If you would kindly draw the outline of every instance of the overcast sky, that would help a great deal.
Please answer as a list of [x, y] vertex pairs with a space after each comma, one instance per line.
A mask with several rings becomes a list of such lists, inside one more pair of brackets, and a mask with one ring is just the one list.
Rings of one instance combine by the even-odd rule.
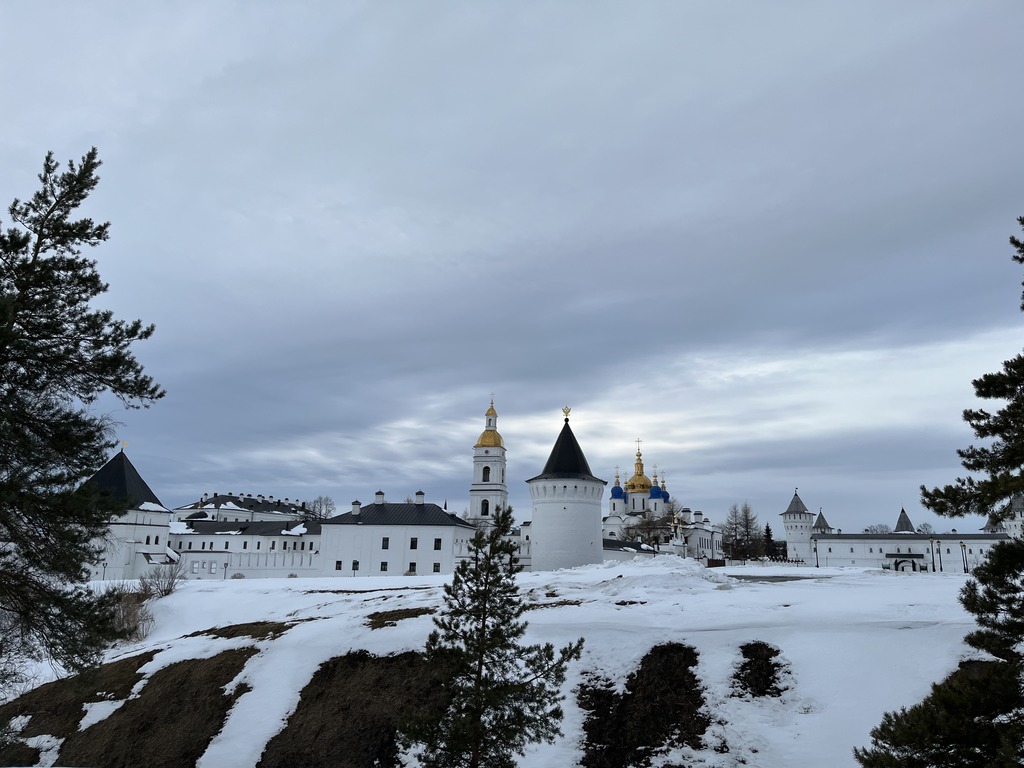
[[520, 519], [530, 517], [526, 479], [539, 473], [562, 424], [563, 405], [595, 474], [613, 483], [616, 464], [628, 478], [640, 437], [649, 475], [656, 464], [674, 498], [720, 522], [731, 504], [746, 501], [775, 530], [796, 486], [807, 505], [849, 533], [871, 523], [894, 523], [903, 505], [916, 523], [973, 530], [978, 521], [938, 521], [920, 507], [918, 486], [948, 483], [961, 472], [955, 451], [973, 440], [960, 411], [975, 404], [970, 381], [1021, 351], [1020, 269], [1009, 257], [1024, 205], [1022, 4], [1018, 2], [450, 3], [380, 2], [4, 3], [0, 57], [0, 202], [30, 195], [47, 149], [64, 161], [97, 146], [105, 165], [87, 213], [112, 223], [111, 240], [93, 252], [110, 290], [101, 301], [121, 318], [156, 323], [156, 334], [135, 351], [168, 396], [146, 411], [113, 411], [128, 455], [166, 506], [178, 506], [213, 491], [369, 502], [378, 488], [397, 501], [417, 491], [459, 513], [467, 508], [473, 448], [492, 394], [508, 453], [511, 500]]

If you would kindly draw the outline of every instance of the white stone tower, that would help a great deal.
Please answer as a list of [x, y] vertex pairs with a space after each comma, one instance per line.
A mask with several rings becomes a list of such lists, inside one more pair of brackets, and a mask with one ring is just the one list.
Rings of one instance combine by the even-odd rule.
[[808, 509], [795, 490], [794, 495], [786, 511], [781, 513], [785, 530], [787, 546], [787, 555], [789, 559], [802, 559], [806, 562], [813, 562], [813, 556], [811, 548], [811, 536], [814, 523], [814, 516]]
[[532, 570], [539, 571], [574, 567], [603, 562], [602, 529], [602, 499], [606, 482], [592, 475], [589, 465], [569, 425], [569, 410], [567, 406], [563, 411], [565, 418], [564, 425], [541, 474], [528, 480], [532, 503], [531, 541], [532, 545]]
[[496, 427], [497, 415], [492, 399], [490, 406], [485, 414], [485, 428], [474, 446], [473, 471], [473, 479], [470, 490], [470, 501], [469, 520], [475, 523], [489, 521], [498, 507], [505, 508], [508, 504], [508, 492], [506, 482], [506, 450], [501, 436]]

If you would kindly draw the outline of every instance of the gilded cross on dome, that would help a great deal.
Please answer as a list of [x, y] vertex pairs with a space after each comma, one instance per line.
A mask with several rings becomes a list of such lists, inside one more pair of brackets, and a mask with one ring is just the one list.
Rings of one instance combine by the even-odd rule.
[[570, 407], [566, 406], [562, 409], [566, 422], [568, 420], [571, 409]]

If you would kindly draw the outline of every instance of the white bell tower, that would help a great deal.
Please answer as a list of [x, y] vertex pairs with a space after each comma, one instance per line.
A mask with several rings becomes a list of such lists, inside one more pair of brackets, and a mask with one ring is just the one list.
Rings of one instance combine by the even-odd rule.
[[490, 521], [498, 507], [505, 508], [508, 504], [508, 492], [506, 482], [506, 450], [501, 436], [496, 427], [497, 415], [492, 399], [490, 405], [485, 414], [485, 428], [474, 446], [473, 471], [473, 479], [470, 491], [470, 501], [469, 520], [474, 523]]

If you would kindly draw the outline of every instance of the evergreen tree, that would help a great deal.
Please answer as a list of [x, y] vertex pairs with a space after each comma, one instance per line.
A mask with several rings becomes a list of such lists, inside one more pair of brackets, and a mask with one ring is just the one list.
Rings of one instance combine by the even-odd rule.
[[776, 547], [770, 523], [766, 523], [762, 536], [763, 554], [768, 557], [776, 557]]
[[987, 558], [973, 570], [973, 578], [968, 580], [960, 593], [960, 600], [965, 609], [973, 615], [980, 628], [965, 637], [967, 643], [1006, 661], [1018, 664], [1024, 659], [1024, 540], [1003, 541], [992, 547]]
[[560, 688], [569, 662], [581, 656], [583, 639], [556, 651], [551, 644], [526, 646], [519, 644], [527, 625], [521, 618], [527, 607], [517, 591], [515, 576], [521, 569], [510, 535], [513, 523], [512, 509], [497, 509], [488, 528], [479, 530], [469, 544], [469, 556], [457, 565], [451, 583], [445, 586], [443, 610], [433, 619], [436, 627], [427, 640], [425, 656], [428, 662], [450, 671], [444, 710], [436, 716], [412, 722], [404, 728], [405, 740], [420, 747], [420, 763], [431, 768], [512, 768], [528, 744], [540, 741], [552, 742], [560, 733], [559, 724], [562, 717]]
[[1006, 662], [982, 661], [966, 661], [943, 682], [933, 685], [931, 694], [915, 706], [884, 714], [881, 724], [871, 731], [872, 747], [853, 749], [855, 760], [865, 768], [1019, 768], [1022, 759], [1021, 748], [1024, 731], [1020, 718], [1008, 717], [1006, 713], [1021, 709], [1024, 701], [1019, 683]]
[[[1001, 661], [967, 662], [934, 689], [922, 703], [896, 713], [887, 713], [878, 727], [872, 731], [872, 749], [853, 751], [858, 762], [867, 768], [894, 766], [993, 766], [998, 768], [1024, 765], [1024, 547], [1024, 542], [1015, 540], [996, 543], [959, 594], [962, 605], [975, 617], [980, 627], [965, 638], [968, 643], [997, 657]], [[1003, 363], [1003, 371], [985, 375], [973, 382], [976, 396], [1005, 403], [994, 414], [981, 409], [966, 409], [962, 415], [983, 445], [957, 450], [963, 467], [972, 474], [942, 488], [921, 488], [923, 504], [938, 514], [953, 518], [973, 514], [987, 515], [993, 523], [1012, 516], [1011, 499], [1024, 492], [1024, 354]], [[1024, 265], [1024, 241], [1011, 237], [1015, 261]], [[1024, 228], [1024, 216], [1017, 220]]]
[[107, 239], [109, 224], [73, 216], [98, 183], [99, 161], [95, 147], [78, 163], [71, 161], [62, 173], [51, 152], [44, 160], [39, 189], [26, 201], [15, 199], [7, 211], [14, 226], [0, 230], [0, 669], [14, 675], [8, 660], [46, 656], [71, 671], [91, 664], [113, 632], [107, 601], [81, 586], [99, 553], [92, 541], [106, 533], [108, 520], [126, 506], [83, 484], [105, 461], [113, 447], [109, 418], [91, 413], [89, 407], [102, 393], [111, 393], [127, 407], [145, 406], [164, 395], [131, 354], [131, 343], [150, 337], [153, 327], [115, 320], [111, 312], [92, 308], [92, 301], [107, 290], [92, 261], [81, 253]]
[[[922, 504], [938, 514], [949, 517], [987, 515], [993, 522], [1008, 519], [1012, 514], [1010, 499], [1024, 493], [1024, 354], [1020, 354], [1004, 363], [1002, 371], [986, 374], [972, 382], [977, 398], [1005, 402], [994, 414], [982, 409], [965, 409], [962, 417], [971, 427], [976, 437], [985, 443], [979, 446], [972, 445], [957, 451], [964, 469], [977, 475], [957, 478], [953, 484], [929, 490], [921, 485]], [[1011, 258], [1024, 265], [1024, 241], [1011, 236], [1010, 242], [1015, 251]], [[1024, 215], [1017, 221], [1024, 229]], [[1020, 309], [1024, 312], [1024, 293]]]

